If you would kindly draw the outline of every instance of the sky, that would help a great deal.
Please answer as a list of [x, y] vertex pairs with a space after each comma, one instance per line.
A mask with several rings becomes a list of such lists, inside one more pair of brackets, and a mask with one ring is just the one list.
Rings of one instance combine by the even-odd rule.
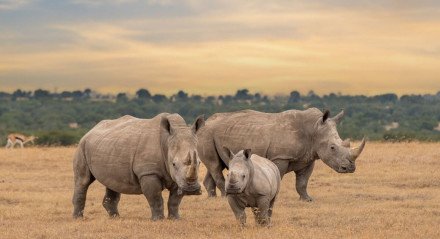
[[435, 93], [440, 91], [440, 0], [396, 0], [390, 1], [368, 0], [300, 0], [250, 0], [244, 1], [214, 0], [210, 1], [184, 0], [0, 0], [0, 91], [11, 91], [18, 89], [33, 90], [39, 88], [55, 91], [91, 88], [104, 93], [128, 92], [133, 93], [140, 88], [146, 88], [153, 93], [173, 94], [179, 90], [201, 95], [235, 93], [236, 89], [246, 88], [253, 92], [268, 94], [287, 94], [294, 89], [306, 94], [310, 89], [319, 94], [334, 93], [371, 95], [392, 92], [399, 94]]

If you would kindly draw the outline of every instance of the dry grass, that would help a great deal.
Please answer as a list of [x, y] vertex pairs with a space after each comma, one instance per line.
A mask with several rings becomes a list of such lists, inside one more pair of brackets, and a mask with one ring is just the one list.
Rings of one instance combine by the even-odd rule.
[[[151, 222], [149, 208], [146, 200], [142, 195], [133, 196], [123, 195], [120, 204], [121, 218], [110, 220], [101, 205], [104, 189], [99, 183], [92, 184], [89, 191], [84, 220], [75, 221], [71, 217], [72, 206], [71, 201], [73, 181], [72, 176], [72, 162], [73, 148], [35, 148], [20, 150], [0, 150], [0, 238], [7, 238], [147, 238], [340, 238], [440, 238], [440, 144], [428, 143], [405, 143], [399, 144], [369, 143], [358, 161], [357, 173], [344, 175], [335, 173], [321, 162], [317, 162], [316, 167], [309, 184], [309, 192], [316, 200], [312, 203], [300, 202], [294, 188], [294, 174], [289, 174], [284, 178], [281, 191], [274, 210], [272, 228], [260, 228], [255, 225], [251, 214], [248, 210], [248, 225], [243, 229], [238, 227], [225, 198], [208, 199], [206, 195], [188, 197], [184, 198], [181, 208], [182, 219], [178, 221]], [[169, 192], [163, 191], [166, 198]]]

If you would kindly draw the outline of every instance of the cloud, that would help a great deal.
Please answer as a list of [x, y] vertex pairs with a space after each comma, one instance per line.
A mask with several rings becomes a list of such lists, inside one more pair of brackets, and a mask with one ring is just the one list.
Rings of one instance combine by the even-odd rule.
[[12, 10], [17, 9], [30, 3], [32, 1], [30, 0], [1, 0], [0, 3], [0, 11], [3, 10]]
[[109, 4], [117, 5], [126, 3], [138, 1], [136, 0], [73, 0], [72, 2], [76, 4], [82, 4], [92, 6], [96, 6], [100, 5]]
[[[373, 94], [394, 91], [401, 93], [439, 91], [440, 83], [437, 77], [440, 73], [440, 21], [435, 14], [428, 18], [428, 13], [437, 12], [438, 8], [408, 3], [397, 8], [390, 4], [369, 4], [365, 1], [319, 1], [312, 3], [304, 1], [208, 1], [151, 1], [147, 4], [139, 1], [92, 1], [107, 11], [89, 10], [86, 18], [73, 4], [70, 17], [62, 11], [57, 17], [45, 15], [50, 21], [27, 26], [26, 30], [18, 30], [12, 27], [0, 33], [3, 48], [0, 51], [0, 90], [38, 87], [68, 89], [91, 87], [103, 91], [133, 91], [144, 86], [154, 92], [174, 93], [180, 88], [194, 93], [217, 94], [233, 93], [239, 87], [270, 94], [285, 93], [295, 89], [305, 92], [313, 89], [318, 93], [336, 92]], [[93, 2], [82, 0], [82, 4]]]

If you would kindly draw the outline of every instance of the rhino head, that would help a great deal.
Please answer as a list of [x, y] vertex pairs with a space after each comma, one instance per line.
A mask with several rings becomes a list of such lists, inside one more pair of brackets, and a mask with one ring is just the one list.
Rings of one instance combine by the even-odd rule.
[[229, 153], [229, 158], [231, 159], [229, 163], [229, 171], [227, 175], [225, 185], [225, 189], [227, 194], [238, 194], [243, 192], [247, 185], [251, 176], [252, 172], [252, 168], [249, 161], [251, 154], [251, 150], [247, 149], [239, 151], [235, 156], [228, 148], [227, 150]]
[[333, 118], [329, 118], [330, 112], [326, 110], [321, 118], [319, 118], [315, 125], [315, 132], [314, 139], [315, 151], [323, 162], [339, 173], [352, 173], [356, 170], [355, 162], [357, 158], [361, 153], [365, 145], [365, 137], [357, 148], [350, 148], [350, 142], [348, 139], [343, 141], [339, 136], [336, 126], [342, 119], [345, 111], [342, 111]]
[[161, 123], [162, 129], [167, 136], [165, 143], [166, 145], [164, 154], [166, 157], [166, 167], [171, 177], [178, 187], [178, 194], [193, 195], [200, 195], [201, 193], [200, 185], [198, 181], [198, 172], [200, 161], [197, 151], [197, 143], [196, 132], [205, 124], [204, 116], [199, 116], [191, 127], [185, 125], [173, 126], [167, 117], [163, 117]]

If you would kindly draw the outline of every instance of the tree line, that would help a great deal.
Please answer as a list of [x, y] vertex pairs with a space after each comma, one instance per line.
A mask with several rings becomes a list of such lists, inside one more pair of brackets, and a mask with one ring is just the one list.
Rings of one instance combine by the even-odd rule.
[[181, 90], [170, 96], [159, 94], [152, 94], [146, 89], [139, 89], [133, 96], [125, 93], [111, 94], [103, 94], [89, 89], [72, 91], [52, 92], [41, 89], [33, 91], [26, 91], [19, 89], [11, 93], [0, 91], [0, 144], [5, 145], [7, 133], [18, 132], [39, 136], [37, 143], [43, 145], [69, 145], [77, 143], [82, 136], [97, 123], [102, 120], [116, 118], [127, 114], [142, 118], [150, 118], [162, 112], [178, 113], [190, 123], [199, 115], [203, 114], [207, 117], [217, 112], [225, 112], [249, 109], [267, 112], [279, 112], [291, 109], [303, 110], [312, 107], [323, 109], [329, 109], [334, 115], [342, 109], [346, 112], [344, 121], [337, 127], [342, 138], [360, 139], [365, 135], [371, 140], [404, 141], [410, 140], [431, 141], [440, 141], [440, 91], [436, 94], [419, 95], [415, 94], [398, 96], [393, 93], [370, 96], [360, 95], [347, 95], [332, 93], [320, 96], [311, 91], [305, 94], [295, 91], [283, 96], [269, 96], [258, 93], [252, 93], [247, 89], [238, 89], [235, 94], [230, 94], [214, 96], [191, 95]]

